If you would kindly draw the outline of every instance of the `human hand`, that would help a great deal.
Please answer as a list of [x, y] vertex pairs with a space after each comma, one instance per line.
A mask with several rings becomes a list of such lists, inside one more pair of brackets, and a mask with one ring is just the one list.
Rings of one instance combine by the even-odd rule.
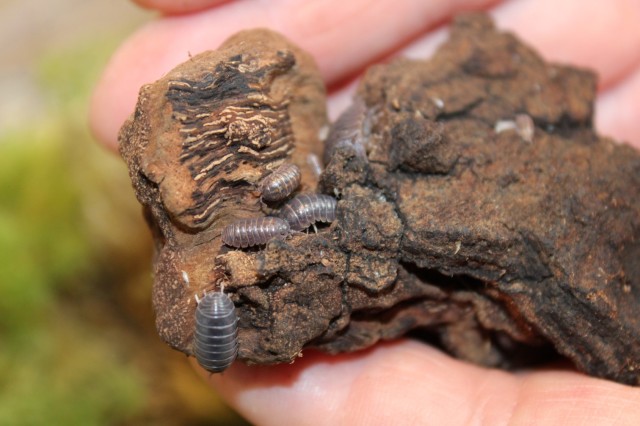
[[[394, 0], [244, 1], [193, 0], [178, 2], [167, 0], [137, 0], [170, 15], [148, 25], [129, 39], [115, 55], [94, 95], [91, 120], [96, 136], [115, 149], [118, 129], [133, 110], [140, 85], [156, 80], [191, 54], [216, 47], [230, 35], [243, 28], [266, 26], [281, 32], [314, 56], [329, 87], [337, 87], [374, 62], [389, 55], [407, 53], [413, 57], [427, 57], [445, 32], [433, 28], [460, 10], [483, 9], [490, 10], [498, 27], [514, 31], [549, 59], [596, 69], [601, 78], [596, 108], [596, 126], [600, 132], [640, 145], [640, 68], [640, 5], [635, 1], [587, 2], [576, 0], [471, 0], [443, 1]], [[555, 369], [514, 374], [469, 365], [451, 358], [430, 347], [410, 341], [383, 344], [363, 352], [332, 357], [309, 351], [296, 364], [271, 367], [248, 367], [238, 363], [221, 375], [203, 374], [240, 413], [256, 424], [314, 424], [318, 423], [427, 424], [640, 424], [640, 390], [588, 377], [572, 371]], [[333, 92], [329, 103], [334, 112], [346, 101], [352, 86]], [[190, 10], [198, 13], [172, 15]]]

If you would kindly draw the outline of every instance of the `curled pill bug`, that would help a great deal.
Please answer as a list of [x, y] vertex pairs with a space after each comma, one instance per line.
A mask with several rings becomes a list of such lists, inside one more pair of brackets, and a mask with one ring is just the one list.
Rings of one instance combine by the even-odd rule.
[[230, 366], [236, 358], [238, 350], [238, 319], [235, 307], [228, 295], [221, 291], [217, 292], [206, 293], [202, 299], [196, 299], [198, 303], [196, 308], [194, 342], [194, 354], [199, 364], [211, 373], [221, 372]]
[[330, 196], [322, 194], [300, 194], [288, 202], [281, 210], [280, 215], [289, 225], [292, 230], [301, 231], [318, 222], [333, 222], [335, 219], [336, 199]]
[[286, 220], [276, 217], [267, 216], [258, 218], [240, 219], [225, 227], [222, 232], [222, 239], [223, 243], [229, 246], [239, 248], [244, 248], [252, 246], [265, 244], [275, 238], [284, 238], [290, 234], [290, 227]]
[[291, 164], [284, 164], [263, 179], [260, 185], [260, 191], [262, 200], [266, 202], [275, 202], [284, 200], [299, 187], [301, 180], [301, 172], [297, 165]]

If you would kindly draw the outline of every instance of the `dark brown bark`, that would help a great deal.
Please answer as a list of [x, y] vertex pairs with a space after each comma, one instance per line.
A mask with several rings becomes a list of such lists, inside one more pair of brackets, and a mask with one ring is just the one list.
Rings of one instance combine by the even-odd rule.
[[[317, 191], [338, 196], [337, 220], [315, 233], [297, 234], [248, 251], [233, 250], [221, 244], [220, 229], [234, 219], [272, 214], [255, 193], [255, 184], [284, 160], [302, 167], [304, 191], [317, 188], [305, 157], [320, 146], [318, 136], [326, 122], [322, 81], [308, 56], [279, 36], [263, 31], [239, 33], [218, 50], [194, 57], [159, 81], [142, 89], [137, 111], [121, 130], [121, 151], [130, 168], [134, 187], [151, 223], [157, 243], [154, 300], [160, 336], [176, 349], [191, 354], [195, 301], [193, 296], [222, 284], [238, 307], [241, 361], [264, 364], [293, 361], [306, 346], [333, 353], [357, 350], [419, 329], [455, 356], [480, 364], [507, 368], [545, 359], [553, 348], [588, 374], [640, 385], [640, 156], [633, 148], [596, 135], [592, 127], [595, 76], [589, 71], [548, 63], [510, 34], [498, 32], [484, 15], [466, 15], [455, 20], [449, 41], [428, 61], [399, 60], [370, 68], [360, 85], [352, 120], [357, 137], [350, 143], [332, 143]], [[189, 287], [182, 281], [181, 270], [192, 278]], [[332, 134], [350, 134], [342, 128]]]

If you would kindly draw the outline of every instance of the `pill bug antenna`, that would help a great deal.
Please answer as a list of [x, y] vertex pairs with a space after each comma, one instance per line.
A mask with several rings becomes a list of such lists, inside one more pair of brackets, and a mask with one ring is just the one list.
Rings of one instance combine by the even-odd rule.
[[[190, 279], [188, 273], [182, 269], [181, 273], [183, 281], [187, 287], [190, 287]], [[202, 299], [198, 297], [197, 291], [195, 294], [194, 292], [194, 298], [197, 306], [200, 303]], [[206, 296], [206, 291], [203, 292], [203, 297]]]

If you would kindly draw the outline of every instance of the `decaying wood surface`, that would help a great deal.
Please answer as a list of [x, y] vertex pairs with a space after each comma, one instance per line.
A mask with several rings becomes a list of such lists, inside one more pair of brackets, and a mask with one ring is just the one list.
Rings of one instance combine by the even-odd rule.
[[[121, 131], [121, 151], [128, 164], [138, 198], [144, 206], [157, 243], [154, 298], [159, 333], [173, 348], [192, 354], [195, 295], [222, 283], [234, 302], [239, 316], [239, 360], [264, 364], [293, 361], [306, 346], [333, 353], [356, 350], [415, 331], [456, 356], [479, 364], [508, 368], [545, 359], [557, 350], [585, 373], [639, 386], [640, 380], [640, 155], [630, 147], [596, 135], [592, 126], [595, 76], [589, 71], [547, 63], [511, 34], [498, 32], [484, 15], [466, 15], [455, 20], [449, 39], [429, 61], [398, 60], [369, 69], [362, 81], [350, 113], [330, 135], [357, 135], [346, 142], [332, 140], [317, 191], [338, 197], [336, 220], [316, 233], [296, 233], [254, 249], [235, 250], [220, 243], [221, 228], [235, 219], [273, 214], [278, 209], [262, 205], [254, 187], [272, 170], [288, 161], [302, 168], [305, 193], [317, 189], [305, 156], [322, 151], [319, 136], [326, 121], [323, 85], [309, 57], [277, 35], [261, 30], [239, 33], [216, 51], [196, 56], [159, 81], [142, 89], [136, 112]], [[181, 278], [182, 270], [192, 277], [188, 286]]]
[[[311, 57], [277, 34], [264, 30], [241, 32], [225, 42], [220, 49], [195, 56], [173, 70], [162, 79], [141, 89], [136, 110], [120, 131], [120, 151], [128, 166], [135, 191], [153, 231], [157, 252], [154, 268], [155, 280], [153, 299], [159, 335], [173, 347], [191, 354], [194, 326], [195, 296], [214, 289], [223, 273], [214, 266], [222, 245], [221, 232], [224, 227], [238, 219], [264, 216], [264, 207], [259, 198], [259, 187], [262, 180], [285, 162], [298, 165], [302, 173], [302, 189], [313, 191], [318, 181], [306, 161], [309, 154], [321, 155], [320, 131], [327, 124], [324, 85]], [[182, 277], [182, 270], [190, 277], [188, 286]]]

